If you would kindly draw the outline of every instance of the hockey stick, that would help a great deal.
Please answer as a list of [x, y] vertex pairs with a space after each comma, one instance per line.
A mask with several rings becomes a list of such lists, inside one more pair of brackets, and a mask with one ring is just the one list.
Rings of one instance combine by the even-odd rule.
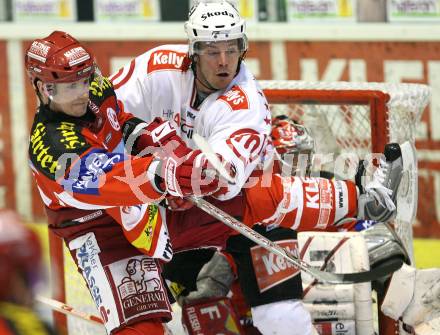
[[[394, 259], [379, 265], [372, 270], [356, 273], [346, 273], [348, 274], [326, 272], [314, 268], [277, 244], [263, 236], [225, 212], [203, 199], [194, 196], [188, 197], [196, 206], [238, 232], [250, 239], [270, 252], [274, 253], [282, 257], [303, 271], [314, 277], [321, 282], [333, 284], [342, 284], [367, 282], [381, 278], [399, 269], [402, 265], [403, 261], [399, 259]], [[193, 139], [196, 138], [195, 143], [215, 168], [222, 166], [217, 170], [220, 175], [226, 179], [231, 178], [221, 163], [204, 138], [194, 133]], [[209, 159], [214, 157], [219, 161], [213, 160]]]
[[344, 284], [368, 282], [378, 279], [394, 272], [402, 266], [403, 261], [399, 259], [393, 259], [386, 263], [382, 264], [371, 270], [357, 273], [333, 273], [319, 270], [313, 267], [277, 244], [263, 236], [241, 222], [202, 198], [191, 196], [190, 199], [196, 206], [238, 232], [250, 239], [257, 244], [263, 247], [267, 250], [282, 257], [306, 273], [312, 276], [321, 282], [332, 284]]
[[102, 319], [98, 316], [79, 311], [68, 305], [53, 299], [37, 295], [34, 300], [49, 306], [52, 309], [67, 315], [76, 317], [92, 323], [96, 325], [97, 324], [103, 325]]

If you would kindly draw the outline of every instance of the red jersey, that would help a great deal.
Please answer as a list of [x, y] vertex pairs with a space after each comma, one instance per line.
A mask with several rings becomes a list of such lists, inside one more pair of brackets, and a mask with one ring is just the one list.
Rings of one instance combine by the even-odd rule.
[[154, 176], [149, 176], [147, 171], [154, 158], [150, 157], [135, 158], [136, 148], [126, 148], [128, 137], [146, 123], [119, 109], [112, 84], [105, 78], [102, 83], [91, 85], [87, 113], [81, 117], [74, 117], [51, 110], [42, 105], [35, 116], [31, 131], [29, 151], [31, 169], [44, 204], [52, 211], [63, 211], [69, 209], [90, 211], [90, 216], [109, 216], [120, 224], [128, 240], [141, 251], [150, 256], [155, 256], [157, 240], [162, 239], [164, 243], [168, 242], [166, 227], [162, 222], [161, 211], [153, 202], [160, 200], [163, 194], [158, 192], [152, 183]]
[[262, 224], [269, 227], [281, 226], [299, 231], [338, 231], [332, 224], [346, 217], [355, 217], [357, 210], [357, 194], [356, 185], [350, 181], [333, 180], [322, 178], [283, 177], [279, 174], [263, 175], [259, 177], [253, 177], [255, 185], [245, 188], [245, 205], [243, 221], [246, 225]]

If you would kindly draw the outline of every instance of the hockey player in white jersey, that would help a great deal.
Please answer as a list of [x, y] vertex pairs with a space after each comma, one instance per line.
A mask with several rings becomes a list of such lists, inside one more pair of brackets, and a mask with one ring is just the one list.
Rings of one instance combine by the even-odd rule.
[[[178, 134], [188, 146], [197, 149], [192, 139], [194, 133], [203, 136], [223, 161], [227, 162], [231, 173], [235, 175], [236, 183], [224, 185], [209, 201], [236, 217], [241, 217], [243, 210], [243, 203], [240, 191], [249, 176], [264, 156], [270, 133], [271, 117], [267, 101], [262, 90], [245, 64], [244, 59], [248, 46], [244, 21], [234, 7], [227, 1], [204, 1], [196, 4], [191, 10], [185, 28], [189, 41], [188, 45], [165, 45], [157, 47], [137, 57], [111, 77], [122, 108], [147, 122], [157, 118], [157, 122], [163, 122], [164, 133], [171, 127], [177, 128]], [[167, 197], [168, 205], [176, 210], [168, 213], [167, 222], [174, 252], [208, 246], [225, 247], [226, 240], [230, 233], [230, 229], [197, 208], [192, 207], [185, 199]], [[194, 150], [194, 156], [200, 151]]]
[[261, 89], [243, 61], [248, 45], [245, 29], [245, 23], [235, 8], [228, 1], [202, 2], [195, 5], [190, 12], [189, 20], [185, 23], [185, 29], [189, 39], [189, 45], [165, 45], [157, 47], [139, 56], [111, 77], [119, 98], [125, 110], [146, 121], [150, 121], [157, 117], [164, 119], [179, 130], [179, 134], [189, 146], [196, 148], [191, 137], [196, 133], [204, 137], [219, 156], [230, 164], [237, 181], [236, 185], [229, 185], [218, 198], [225, 200], [236, 196], [252, 171], [259, 162], [267, 142], [270, 129], [270, 114], [267, 102]]

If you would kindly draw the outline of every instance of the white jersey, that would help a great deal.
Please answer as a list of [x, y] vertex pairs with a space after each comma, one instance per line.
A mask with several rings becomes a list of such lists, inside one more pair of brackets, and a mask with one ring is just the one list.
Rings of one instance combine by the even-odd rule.
[[270, 123], [271, 117], [267, 101], [257, 82], [244, 63], [241, 64], [239, 72], [225, 90], [220, 90], [209, 95], [197, 109], [193, 107], [196, 96], [195, 78], [193, 71], [189, 68], [188, 45], [164, 45], [153, 49], [137, 57], [111, 77], [114, 84], [117, 96], [125, 110], [148, 122], [157, 117], [170, 120], [178, 129], [178, 133], [190, 148], [197, 149], [191, 137], [196, 133], [205, 138], [216, 153], [220, 154], [226, 162], [230, 162], [235, 169], [237, 185], [229, 185], [227, 193], [220, 197], [223, 201], [237, 195], [253, 170], [262, 161], [270, 134]]

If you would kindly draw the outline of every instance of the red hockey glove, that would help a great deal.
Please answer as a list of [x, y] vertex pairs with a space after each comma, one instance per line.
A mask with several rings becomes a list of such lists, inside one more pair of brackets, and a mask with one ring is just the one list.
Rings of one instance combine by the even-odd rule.
[[[190, 151], [182, 140], [177, 134], [176, 130], [172, 124], [168, 121], [162, 119], [157, 116], [149, 125], [142, 130], [136, 142], [136, 147], [138, 151], [142, 151], [146, 148], [163, 148], [173, 141], [172, 147], [170, 150], [174, 151], [175, 148], [182, 146], [181, 152], [179, 157], [182, 157]], [[157, 150], [152, 149], [150, 153], [157, 152]]]
[[[177, 145], [170, 156], [162, 160], [161, 174], [162, 178], [160, 185], [162, 189], [167, 191], [170, 195], [182, 197], [193, 195], [201, 196], [213, 193], [217, 190], [219, 181], [213, 169], [209, 164], [204, 154], [199, 150], [191, 151], [184, 156], [179, 156], [183, 151], [181, 145]], [[169, 152], [170, 144], [166, 145], [166, 151]]]
[[174, 196], [169, 196], [165, 198], [169, 209], [173, 211], [183, 211], [192, 208], [194, 205], [191, 201], [187, 199]]

